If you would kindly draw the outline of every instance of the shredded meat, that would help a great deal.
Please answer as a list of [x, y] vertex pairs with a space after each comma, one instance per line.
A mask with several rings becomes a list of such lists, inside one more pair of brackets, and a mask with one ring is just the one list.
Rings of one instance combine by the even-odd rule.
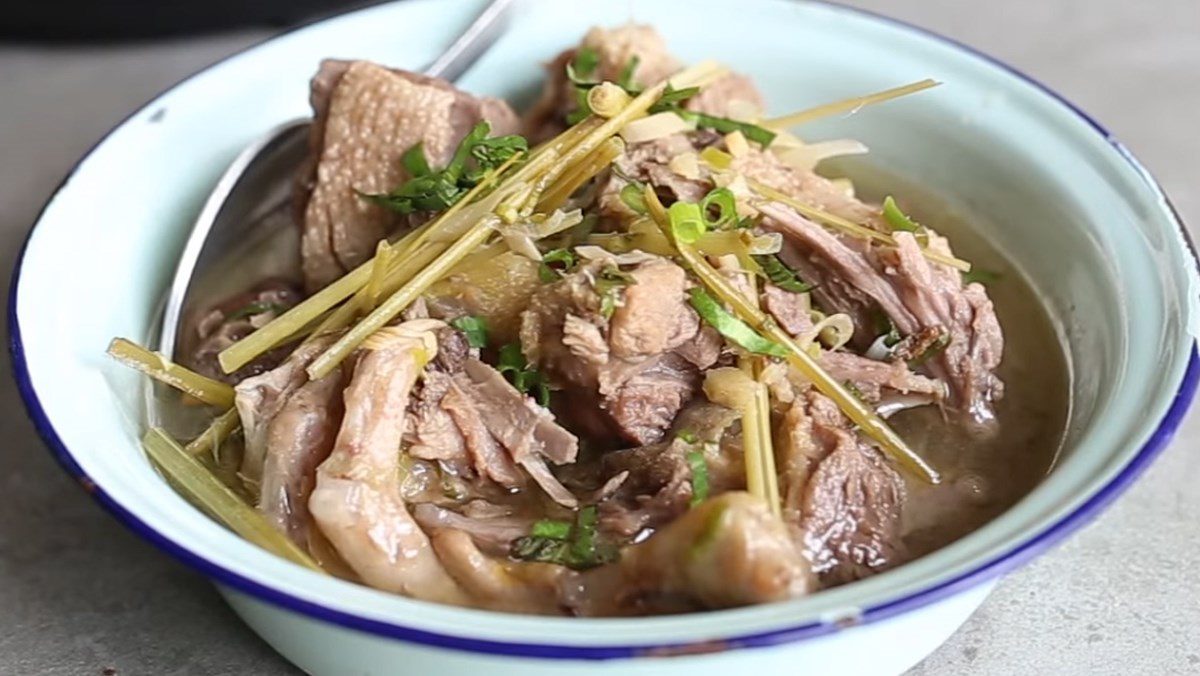
[[179, 340], [178, 353], [180, 363], [203, 375], [232, 384], [269, 370], [278, 365], [288, 353], [290, 345], [269, 351], [231, 374], [226, 374], [218, 362], [218, 354], [294, 306], [301, 300], [300, 292], [294, 285], [280, 279], [268, 279], [257, 284], [247, 291], [235, 295], [185, 320]]
[[649, 257], [627, 271], [631, 281], [617, 291], [620, 297], [610, 319], [604, 317], [596, 280], [617, 265], [615, 261], [595, 260], [558, 282], [540, 287], [522, 318], [521, 343], [527, 358], [566, 389], [579, 390], [594, 403], [585, 410], [568, 413], [577, 420], [600, 412], [611, 429], [633, 443], [650, 444], [660, 440], [680, 409], [695, 395], [700, 383], [700, 373], [716, 361], [722, 339], [708, 327], [701, 327], [699, 319], [686, 301], [687, 280], [682, 269], [665, 259]]
[[904, 498], [903, 481], [876, 450], [863, 441], [831, 400], [811, 390], [797, 399], [783, 417], [778, 432], [781, 481], [786, 520], [796, 532], [814, 569], [826, 585], [852, 581], [902, 562], [905, 556], [900, 529], [901, 510]]
[[[993, 373], [1002, 356], [1003, 338], [992, 304], [981, 284], [963, 285], [959, 273], [948, 266], [932, 263], [925, 257], [911, 232], [896, 232], [897, 249], [883, 250], [834, 234], [785, 207], [773, 203], [762, 207], [768, 226], [781, 231], [794, 251], [789, 261], [805, 265], [809, 278], [818, 283], [818, 297], [826, 307], [858, 317], [856, 327], [868, 326], [869, 307], [879, 307], [905, 336], [932, 329], [949, 335], [947, 347], [924, 363], [933, 375], [950, 386], [950, 403], [985, 432], [995, 425], [993, 403], [1003, 395], [1003, 384]], [[930, 232], [928, 250], [950, 255], [945, 238]]]

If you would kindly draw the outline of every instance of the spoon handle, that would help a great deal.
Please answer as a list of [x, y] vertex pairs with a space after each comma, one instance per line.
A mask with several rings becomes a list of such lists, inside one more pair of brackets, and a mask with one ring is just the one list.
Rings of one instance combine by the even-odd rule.
[[423, 70], [426, 75], [442, 78], [452, 82], [456, 80], [503, 34], [514, 0], [491, 0], [484, 9], [459, 37], [436, 59]]

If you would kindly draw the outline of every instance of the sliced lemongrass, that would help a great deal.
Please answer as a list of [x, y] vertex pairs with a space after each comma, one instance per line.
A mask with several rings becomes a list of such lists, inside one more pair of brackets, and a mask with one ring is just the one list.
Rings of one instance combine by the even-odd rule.
[[218, 520], [235, 533], [250, 542], [276, 555], [315, 571], [323, 572], [310, 556], [285, 535], [277, 530], [256, 510], [224, 484], [164, 431], [156, 427], [149, 430], [143, 439], [143, 447], [152, 461], [188, 499]]
[[231, 408], [215, 418], [203, 432], [185, 446], [185, 451], [193, 458], [207, 453], [211, 454], [231, 435], [240, 427], [240, 417], [236, 408]]
[[498, 218], [489, 214], [480, 220], [457, 241], [429, 265], [421, 270], [383, 303], [356, 324], [310, 364], [307, 370], [311, 379], [315, 380], [325, 376], [348, 356], [368, 337], [396, 317], [432, 285], [440, 279], [464, 257], [486, 242], [498, 224]]
[[114, 338], [106, 351], [109, 355], [123, 364], [171, 386], [205, 403], [224, 408], [232, 407], [234, 400], [234, 389], [229, 385], [194, 372], [173, 362], [163, 355], [146, 349], [132, 342], [122, 338]]
[[789, 353], [786, 359], [823, 394], [833, 400], [844, 414], [901, 466], [934, 485], [940, 481], [940, 476], [929, 464], [912, 450], [903, 439], [865, 404], [825, 371], [809, 353], [796, 344], [790, 335], [776, 324], [770, 317], [748, 299], [719, 271], [712, 267], [703, 256], [692, 247], [672, 239], [665, 209], [652, 190], [646, 190], [646, 200], [650, 213], [664, 233], [674, 244], [684, 262], [708, 289], [731, 308], [735, 315], [759, 332], [783, 345]]
[[843, 113], [852, 113], [864, 107], [901, 97], [940, 85], [941, 83], [931, 79], [925, 79], [920, 81], [867, 95], [854, 97], [821, 105], [787, 115], [767, 120], [760, 125], [771, 129], [781, 131], [822, 118]]
[[[825, 211], [799, 201], [756, 180], [746, 180], [749, 187], [768, 201], [777, 202], [792, 208], [804, 216], [855, 237], [874, 241], [895, 247], [897, 243], [891, 234], [878, 231]], [[921, 254], [929, 260], [955, 268], [963, 272], [971, 271], [971, 263], [958, 258], [922, 249]]]
[[[225, 373], [232, 373], [262, 354], [298, 335], [336, 305], [359, 291], [370, 281], [375, 266], [373, 259], [364, 263], [249, 335], [220, 352], [217, 359]], [[414, 256], [420, 254], [431, 233], [455, 219], [458, 213], [499, 179], [502, 174], [517, 163], [523, 155], [519, 153], [489, 173], [462, 198], [435, 219], [409, 232], [391, 246], [398, 253], [394, 265], [403, 270], [412, 269]], [[333, 330], [340, 330], [353, 320], [354, 308], [340, 309], [315, 326], [309, 337]], [[388, 282], [399, 284], [395, 280], [396, 275], [389, 273]]]
[[561, 176], [544, 191], [535, 210], [541, 212], [551, 212], [560, 208], [572, 194], [607, 167], [625, 151], [625, 143], [618, 137], [611, 137], [588, 155], [575, 168]]
[[594, 114], [602, 118], [609, 118], [616, 114], [632, 101], [630, 95], [622, 88], [610, 82], [603, 82], [589, 90], [587, 97], [588, 107]]

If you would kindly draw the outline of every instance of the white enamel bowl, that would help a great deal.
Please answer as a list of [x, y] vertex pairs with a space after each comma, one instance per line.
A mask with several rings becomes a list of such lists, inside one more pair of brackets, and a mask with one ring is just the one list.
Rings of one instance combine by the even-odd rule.
[[635, 3], [532, 2], [522, 7], [513, 28], [460, 83], [467, 91], [527, 98], [541, 79], [540, 64], [595, 24], [616, 24], [632, 17], [658, 25], [683, 59], [716, 58], [757, 77], [776, 113], [932, 76], [947, 86], [806, 131], [811, 137], [854, 136], [873, 148], [873, 161], [929, 188], [978, 219], [987, 239], [1017, 264], [1054, 313], [1071, 361], [1073, 406], [1062, 460], [1043, 485], [994, 522], [939, 552], [877, 577], [793, 602], [688, 616], [598, 620], [529, 617], [444, 607], [397, 597], [302, 570], [238, 539], [184, 502], [153, 472], [137, 445], [143, 412], [137, 376], [108, 363], [102, 352], [113, 335], [146, 339], [190, 221], [219, 173], [240, 148], [276, 123], [306, 113], [307, 81], [322, 56], [356, 57], [412, 67], [427, 62], [474, 15], [477, 0], [411, 0], [354, 12], [288, 33], [203, 70], [137, 111], [83, 159], [45, 208], [32, 231], [17, 271], [10, 312], [14, 369], [31, 416], [59, 460], [118, 518], [169, 553], [214, 579], [244, 619], [284, 655], [313, 674], [565, 674], [619, 668], [620, 673], [699, 674], [822, 672], [836, 664], [839, 673], [895, 673], [916, 662], [948, 636], [984, 598], [997, 575], [1020, 565], [1094, 516], [1134, 479], [1170, 438], [1195, 390], [1196, 268], [1180, 224], [1159, 188], [1129, 154], [1097, 124], [1038, 84], [958, 44], [888, 20], [831, 5], [764, 0], [738, 2], [645, 0]]

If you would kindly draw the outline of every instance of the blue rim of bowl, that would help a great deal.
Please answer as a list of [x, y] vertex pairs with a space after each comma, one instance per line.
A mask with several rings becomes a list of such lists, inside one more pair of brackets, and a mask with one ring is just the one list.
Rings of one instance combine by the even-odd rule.
[[[161, 97], [161, 93], [116, 124], [67, 173], [39, 213], [22, 246], [13, 273], [8, 306], [9, 348], [14, 377], [32, 423], [60, 464], [99, 503], [127, 527], [168, 554], [218, 583], [280, 607], [351, 629], [433, 647], [495, 655], [548, 659], [599, 660], [696, 654], [745, 648], [766, 647], [818, 637], [842, 629], [843, 624], [815, 622], [789, 628], [706, 641], [660, 645], [623, 645], [589, 646], [485, 640], [429, 631], [353, 615], [284, 593], [216, 564], [150, 527], [97, 486], [83, 471], [57, 434], [34, 390], [25, 358], [16, 304], [24, 256], [38, 222], [80, 165], [114, 132]], [[1200, 355], [1195, 344], [1172, 404], [1138, 453], [1115, 477], [1069, 515], [1009, 551], [954, 578], [891, 601], [864, 609], [853, 625], [874, 623], [937, 602], [1018, 568], [1088, 523], [1136, 480], [1169, 443], [1195, 397], [1200, 379]], [[1200, 265], [1195, 246], [1178, 212], [1160, 186], [1138, 160], [1097, 121], [1049, 87], [1010, 66], [963, 43], [909, 23], [869, 11], [822, 0], [806, 1], [905, 29], [954, 48], [1005, 71], [1059, 102], [1103, 137], [1161, 199], [1196, 265]], [[213, 63], [164, 90], [170, 91], [217, 65], [283, 35], [304, 30], [330, 18], [359, 8], [318, 19], [251, 45]]]

